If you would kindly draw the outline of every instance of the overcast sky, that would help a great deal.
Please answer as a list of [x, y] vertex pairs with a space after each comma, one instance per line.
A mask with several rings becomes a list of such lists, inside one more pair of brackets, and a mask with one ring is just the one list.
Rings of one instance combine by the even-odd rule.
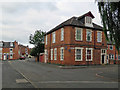
[[[30, 34], [34, 34], [35, 30], [39, 30], [40, 29], [47, 32], [48, 31], [55, 27], [55, 26], [72, 17], [73, 16], [80, 16], [89, 11], [93, 12], [92, 13], [95, 17], [93, 20], [94, 23], [101, 25], [101, 21], [97, 5], [94, 0], [90, 2], [86, 1], [88, 0], [78, 1], [72, 0], [68, 2], [69, 1], [63, 0], [59, 0], [52, 2], [49, 0], [49, 3], [48, 1], [42, 2], [44, 1], [36, 1], [34, 0], [34, 2], [8, 2], [0, 3], [0, 42], [1, 40], [6, 41], [15, 41], [15, 40], [24, 45], [29, 45], [29, 47], [31, 47], [33, 46], [29, 44], [29, 36]], [[84, 1], [86, 2], [83, 2]]]

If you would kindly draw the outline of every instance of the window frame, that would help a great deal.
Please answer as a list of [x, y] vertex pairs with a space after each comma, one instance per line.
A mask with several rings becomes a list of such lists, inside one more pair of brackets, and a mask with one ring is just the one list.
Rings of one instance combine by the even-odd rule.
[[13, 42], [10, 42], [10, 47], [13, 47]]
[[109, 54], [109, 58], [110, 60], [114, 60], [114, 54]]
[[[82, 41], [83, 39], [83, 29], [81, 28], [76, 27], [75, 30], [75, 40], [78, 41]], [[80, 34], [80, 38], [79, 40], [77, 36], [79, 36], [77, 31], [79, 30], [81, 32]]]
[[[10, 54], [10, 59], [11, 59], [14, 59], [13, 58], [13, 54], [12, 54]], [[12, 58], [11, 57], [11, 55], [12, 55]]]
[[52, 43], [55, 43], [56, 37], [55, 32], [53, 32], [52, 35]]
[[47, 45], [47, 34], [46, 37], [46, 42], [45, 40], [46, 43], [45, 44]]
[[[97, 40], [98, 43], [102, 42], [102, 31], [97, 31]], [[100, 33], [100, 37], [98, 34], [98, 33]]]
[[64, 41], [64, 28], [61, 28], [61, 41]]
[[[114, 50], [113, 49], [113, 45], [112, 45], [109, 45], [110, 50], [111, 50]], [[112, 46], [112, 49], [111, 48], [111, 46]]]
[[[86, 48], [86, 61], [93, 61], [93, 48]], [[87, 51], [87, 50], [91, 50], [91, 59], [87, 59], [87, 54], [88, 56]]]
[[[88, 29], [86, 29], [86, 41], [91, 42], [92, 41], [92, 30]], [[88, 37], [88, 35], [88, 31], [89, 32], [91, 33], [90, 35], [90, 39], [89, 41], [87, 35]]]
[[51, 49], [51, 60], [53, 60], [53, 49]]
[[[60, 60], [63, 61], [64, 59], [64, 47], [61, 47], [60, 50]], [[63, 50], [63, 54], [62, 51], [61, 50]]]
[[14, 52], [13, 51], [13, 48], [10, 48], [10, 53]]
[[[81, 47], [75, 47], [75, 57], [75, 61], [83, 61], [83, 48]], [[77, 51], [76, 50], [79, 49], [81, 50], [81, 54], [78, 54], [81, 55], [81, 59], [77, 59], [77, 54], [78, 56]]]
[[57, 48], [54, 48], [54, 60], [57, 60]]

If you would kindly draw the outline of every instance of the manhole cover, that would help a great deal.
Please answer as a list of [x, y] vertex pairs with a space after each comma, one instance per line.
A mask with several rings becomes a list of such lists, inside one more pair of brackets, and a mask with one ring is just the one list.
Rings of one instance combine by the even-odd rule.
[[29, 82], [25, 79], [16, 79], [16, 83], [26, 83]]

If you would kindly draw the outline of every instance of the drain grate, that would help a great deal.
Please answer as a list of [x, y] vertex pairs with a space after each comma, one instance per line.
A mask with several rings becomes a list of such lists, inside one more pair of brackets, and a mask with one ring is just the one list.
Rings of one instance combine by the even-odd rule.
[[27, 83], [29, 82], [25, 79], [16, 79], [16, 83]]

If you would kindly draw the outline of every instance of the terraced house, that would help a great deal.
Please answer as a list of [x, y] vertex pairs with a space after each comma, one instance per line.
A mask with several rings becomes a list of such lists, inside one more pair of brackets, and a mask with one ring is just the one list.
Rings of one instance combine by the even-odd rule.
[[81, 16], [77, 17], [73, 17], [65, 21], [48, 32], [46, 33], [45, 38], [45, 59], [44, 57], [45, 62], [58, 64], [69, 65], [80, 65], [97, 64], [106, 64], [107, 62], [106, 58], [107, 54], [106, 50], [107, 48], [107, 44], [105, 38], [104, 31], [103, 33], [102, 27], [92, 22], [92, 21], [94, 17], [92, 13], [90, 12], [87, 13]]
[[15, 42], [8, 42], [0, 41], [0, 60], [12, 60], [19, 59], [22, 54], [23, 56], [23, 54], [27, 56], [30, 52], [29, 48], [27, 46], [19, 45], [18, 42], [14, 41]]
[[0, 51], [1, 49], [0, 58], [1, 60], [5, 60], [10, 59], [8, 60], [17, 59], [19, 58], [18, 49], [18, 44], [15, 40], [15, 42], [5, 42], [1, 41], [0, 44]]

